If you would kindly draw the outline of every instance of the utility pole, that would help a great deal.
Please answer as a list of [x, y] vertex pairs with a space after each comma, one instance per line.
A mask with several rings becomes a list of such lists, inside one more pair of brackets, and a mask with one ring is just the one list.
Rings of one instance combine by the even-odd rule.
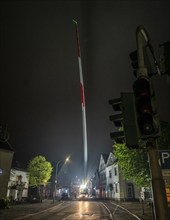
[[[134, 85], [134, 94], [136, 91], [136, 101], [139, 101], [139, 92], [141, 92], [141, 96], [145, 95], [145, 99], [149, 97], [150, 99], [150, 103], [144, 111], [141, 107], [140, 112], [137, 108], [142, 105], [140, 105], [136, 108], [139, 115], [138, 120], [139, 129], [141, 133], [141, 139], [145, 140], [147, 149], [150, 168], [152, 183], [153, 200], [154, 206], [154, 212], [155, 220], [168, 220], [169, 218], [168, 206], [165, 189], [165, 185], [162, 174], [161, 168], [158, 161], [158, 153], [156, 144], [156, 140], [160, 134], [159, 124], [154, 124], [155, 118], [151, 97], [153, 92], [149, 82], [148, 77], [147, 68], [145, 67], [143, 49], [143, 41], [144, 39], [148, 46], [151, 46], [149, 37], [146, 31], [143, 26], [139, 26], [136, 31], [137, 56], [138, 62], [137, 75], [137, 79]], [[141, 103], [144, 104], [144, 102], [141, 98]], [[146, 117], [149, 120], [145, 122]], [[146, 95], [147, 90], [150, 92]], [[144, 89], [143, 93], [142, 93], [141, 89]], [[144, 112], [141, 112], [141, 108], [142, 110]], [[158, 123], [158, 118], [156, 120]]]
[[153, 195], [154, 207], [154, 211], [155, 219], [158, 220], [165, 220], [169, 219], [168, 207], [165, 190], [165, 186], [160, 165], [158, 161], [159, 157], [158, 156], [158, 152], [156, 148], [156, 144], [155, 140], [152, 139], [146, 143], [148, 151], [148, 156], [151, 174], [152, 189]]

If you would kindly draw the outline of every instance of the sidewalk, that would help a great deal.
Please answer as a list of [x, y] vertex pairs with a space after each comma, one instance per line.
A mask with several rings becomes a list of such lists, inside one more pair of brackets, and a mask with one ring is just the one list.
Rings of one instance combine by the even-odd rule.
[[142, 220], [154, 220], [153, 215], [153, 207], [148, 205], [145, 203], [141, 204], [143, 203], [137, 202], [114, 202], [112, 203], [116, 204], [121, 207], [127, 210], [131, 213], [134, 214]]
[[11, 220], [28, 214], [32, 214], [49, 208], [59, 204], [61, 202], [57, 201], [53, 202], [53, 200], [45, 200], [41, 203], [32, 203], [18, 204], [10, 206], [10, 208], [8, 209], [4, 209], [0, 210], [0, 220]]
[[[122, 207], [129, 211], [129, 212], [134, 214], [142, 220], [154, 220], [154, 211], [152, 205], [148, 205], [147, 203], [133, 202], [112, 202], [114, 203], [121, 207]], [[169, 208], [169, 217], [170, 215], [170, 206]]]

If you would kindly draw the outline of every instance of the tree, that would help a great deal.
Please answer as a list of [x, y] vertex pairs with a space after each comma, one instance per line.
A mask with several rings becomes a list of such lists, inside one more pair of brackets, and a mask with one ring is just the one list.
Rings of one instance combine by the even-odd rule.
[[[114, 152], [113, 152], [115, 156], [118, 160], [118, 164], [122, 173], [126, 179], [130, 179], [133, 180], [136, 185], [140, 186], [149, 187], [150, 185], [150, 174], [148, 158], [147, 154], [147, 150], [144, 148], [145, 144], [142, 140], [139, 145], [144, 147], [140, 148], [142, 149], [137, 149], [129, 150], [126, 146], [125, 144], [121, 144], [115, 143], [113, 147], [114, 147]], [[161, 149], [170, 149], [170, 124], [166, 122], [161, 122], [161, 136], [158, 140], [158, 148]]]
[[46, 158], [40, 155], [35, 157], [29, 162], [27, 170], [28, 170], [29, 174], [29, 182], [30, 186], [34, 186], [38, 188], [39, 189], [41, 185], [46, 185], [51, 176], [52, 170], [53, 170], [52, 166], [50, 162], [46, 161]]
[[115, 156], [118, 160], [118, 162], [117, 162], [120, 168], [121, 172], [127, 180], [128, 179], [133, 180], [134, 183], [138, 186], [146, 186], [144, 187], [150, 186], [150, 178], [149, 163], [148, 163], [146, 151], [143, 149], [137, 149], [129, 150], [126, 146], [125, 144], [121, 144], [115, 143], [114, 148], [114, 154]]

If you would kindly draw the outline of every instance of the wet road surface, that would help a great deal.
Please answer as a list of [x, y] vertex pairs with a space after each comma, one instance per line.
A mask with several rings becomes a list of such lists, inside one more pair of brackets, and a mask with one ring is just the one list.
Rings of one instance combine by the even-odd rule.
[[87, 220], [99, 220], [97, 219], [106, 220], [113, 220], [108, 209], [101, 203], [97, 202], [81, 201], [72, 201], [70, 202], [65, 202], [53, 207], [43, 211], [39, 212], [36, 214], [30, 214], [24, 217], [23, 216], [20, 218], [16, 218], [19, 220], [19, 219], [40, 220], [38, 219], [44, 220], [48, 219], [49, 220], [82, 220], [80, 219]]

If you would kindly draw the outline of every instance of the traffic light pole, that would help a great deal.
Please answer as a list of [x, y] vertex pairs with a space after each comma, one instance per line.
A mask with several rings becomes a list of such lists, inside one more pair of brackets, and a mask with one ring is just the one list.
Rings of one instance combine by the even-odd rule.
[[138, 63], [137, 76], [138, 78], [142, 76], [143, 76], [147, 77], [148, 75], [147, 70], [145, 66], [144, 60], [143, 45], [143, 37], [147, 43], [149, 41], [149, 37], [146, 31], [143, 26], [139, 26], [136, 31], [136, 36], [137, 52]]
[[154, 208], [154, 212], [155, 220], [168, 220], [169, 218], [167, 199], [166, 198], [165, 185], [162, 174], [161, 168], [158, 161], [159, 160], [157, 148], [156, 150], [156, 143], [154, 139], [153, 140], [149, 140], [146, 144], [146, 145], [148, 152], [148, 156], [150, 168], [151, 176], [152, 190], [153, 202]]
[[[156, 143], [155, 139], [152, 138], [147, 140], [146, 145], [148, 152], [148, 156], [150, 168], [152, 185], [153, 198], [154, 210], [155, 220], [167, 220], [169, 219], [168, 206], [166, 198], [165, 185], [162, 174], [161, 168], [158, 161], [159, 157], [158, 156], [158, 152], [156, 147]], [[138, 78], [143, 77], [148, 77], [147, 68], [146, 70], [144, 62], [143, 45], [143, 37], [147, 44], [151, 43], [148, 35], [146, 31], [143, 26], [139, 26], [136, 31], [137, 55], [138, 53], [138, 65], [137, 76]]]

